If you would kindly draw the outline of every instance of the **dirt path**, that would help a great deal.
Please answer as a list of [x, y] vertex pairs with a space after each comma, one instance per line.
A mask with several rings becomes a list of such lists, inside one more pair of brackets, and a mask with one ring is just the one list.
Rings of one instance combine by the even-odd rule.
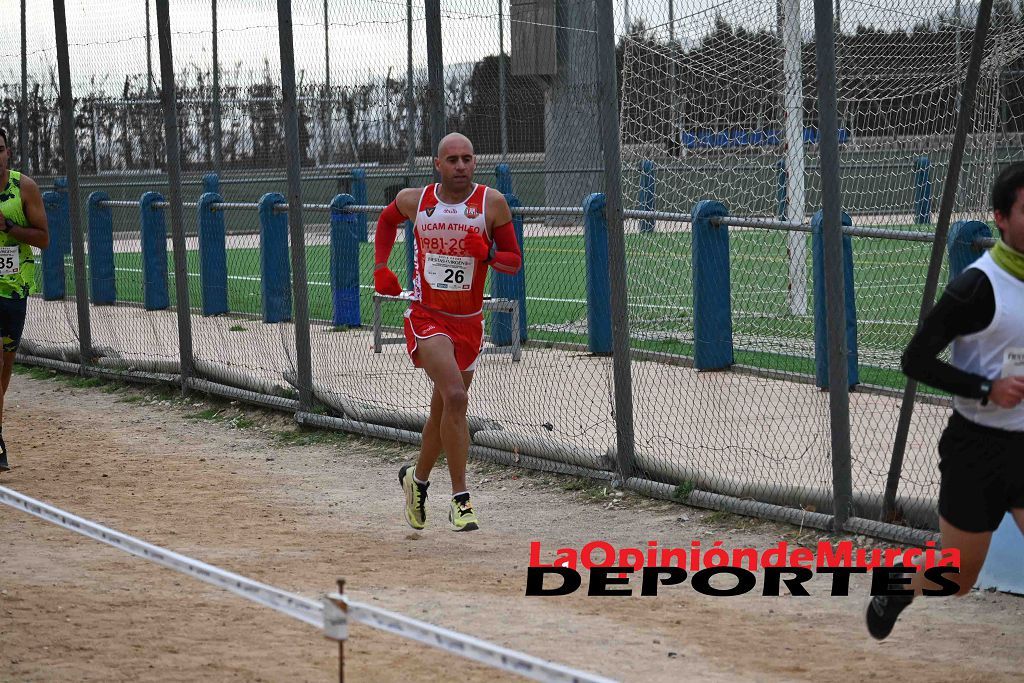
[[[886, 643], [871, 642], [861, 625], [867, 582], [854, 582], [853, 598], [829, 598], [827, 585], [816, 578], [810, 598], [704, 597], [687, 585], [666, 589], [657, 597], [524, 597], [529, 541], [538, 540], [548, 549], [602, 539], [624, 548], [656, 540], [662, 547], [723, 540], [726, 547], [772, 547], [780, 538], [816, 544], [818, 533], [583, 488], [574, 480], [476, 464], [469, 479], [485, 526], [476, 534], [452, 534], [442, 527], [447, 474], [437, 473], [429, 509], [434, 524], [417, 534], [402, 523], [396, 466], [413, 455], [409, 448], [322, 432], [297, 432], [286, 416], [120, 386], [76, 387], [66, 379], [35, 379], [19, 373], [8, 396], [5, 434], [16, 470], [0, 476], [1, 484], [124, 532], [281, 588], [314, 597], [332, 589], [334, 578], [345, 577], [351, 597], [563, 663], [629, 681], [895, 679], [1019, 680], [1024, 663], [1024, 599], [985, 593], [913, 606]], [[2, 506], [0, 523], [0, 681], [98, 681], [179, 680], [336, 681], [336, 650], [316, 630], [226, 593]], [[510, 680], [487, 668], [357, 625], [347, 647], [349, 681]]]

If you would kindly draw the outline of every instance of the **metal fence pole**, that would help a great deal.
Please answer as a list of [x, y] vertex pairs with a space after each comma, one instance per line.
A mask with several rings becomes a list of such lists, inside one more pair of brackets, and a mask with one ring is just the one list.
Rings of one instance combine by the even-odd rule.
[[161, 103], [164, 115], [164, 124], [169, 190], [168, 195], [170, 212], [179, 343], [180, 371], [183, 391], [193, 374], [193, 354], [190, 309], [187, 252], [185, 239], [181, 187], [180, 144], [176, 112], [177, 106], [174, 68], [172, 52], [169, 10], [169, 0], [156, 0], [158, 45], [160, 56], [161, 80]]
[[69, 54], [65, 6], [64, 0], [54, 0], [54, 16], [58, 63], [59, 95], [59, 106], [61, 114], [61, 130], [67, 177], [74, 271], [76, 303], [81, 364], [87, 365], [92, 359], [90, 317], [83, 231], [81, 221], [77, 149], [75, 142], [74, 107], [70, 78]]
[[445, 136], [446, 127], [445, 114], [446, 110], [445, 103], [441, 25], [440, 0], [425, 0], [425, 17], [428, 69], [428, 96], [431, 130], [431, 155], [436, 154], [441, 138]]
[[278, 0], [278, 13], [284, 124], [287, 155], [287, 164], [291, 266], [293, 291], [297, 383], [299, 391], [299, 411], [306, 412], [312, 408], [312, 380], [307, 271], [302, 204], [301, 175], [301, 155], [299, 135], [295, 72], [291, 0]]
[[[952, 149], [941, 198], [939, 213], [919, 316], [919, 325], [934, 304], [951, 217], [955, 204], [968, 132], [971, 127], [974, 112], [977, 87], [986, 38], [989, 30], [992, 0], [981, 0], [978, 11], [977, 22], [957, 117]], [[916, 395], [917, 382], [907, 378], [883, 501], [882, 519], [888, 521], [895, 517], [897, 491], [901, 474], [906, 443]]]
[[92, 142], [92, 149], [94, 166], [94, 170], [97, 174], [101, 171], [99, 147], [99, 132], [98, 109], [96, 102], [94, 100], [91, 107]]
[[27, 52], [26, 11], [26, 0], [21, 0], [20, 6], [21, 14], [21, 102], [19, 118], [19, 128], [18, 133], [19, 143], [18, 166], [26, 172], [31, 172], [28, 161], [28, 134], [27, 123], [28, 117]]
[[507, 162], [508, 148], [506, 73], [506, 58], [504, 46], [504, 15], [503, 10], [504, 0], [498, 0], [499, 47], [499, 117], [501, 148], [501, 162]]
[[324, 40], [325, 62], [325, 94], [328, 99], [327, 106], [323, 108], [324, 114], [322, 125], [323, 125], [324, 153], [324, 164], [330, 163], [331, 153], [331, 115], [332, 107], [331, 84], [330, 61], [329, 34], [329, 23], [328, 0], [324, 0]]
[[154, 92], [154, 79], [152, 63], [152, 50], [151, 41], [152, 43], [150, 0], [145, 0], [146, 26], [146, 53], [147, 75], [147, 98], [152, 99]]
[[[150, 9], [150, 0], [146, 0], [145, 4], [146, 18], [146, 52], [147, 74], [147, 100], [153, 100], [154, 96], [154, 78], [152, 62], [152, 39]], [[158, 142], [154, 133], [150, 131], [147, 137], [149, 142], [148, 149], [151, 169], [156, 169], [156, 161]], [[150, 123], [151, 112], [147, 111], [146, 118], [147, 124]], [[152, 106], [148, 102], [147, 107]]]
[[218, 51], [218, 23], [217, 0], [212, 0], [212, 86], [213, 90], [212, 97], [213, 143], [213, 169], [219, 176], [222, 171], [223, 160], [222, 155], [222, 125], [221, 102], [220, 73]]
[[406, 16], [407, 26], [407, 87], [406, 94], [407, 104], [407, 163], [409, 175], [405, 180], [406, 187], [412, 184], [412, 174], [414, 170], [417, 145], [416, 132], [416, 123], [413, 63], [413, 49], [412, 40], [413, 36], [412, 21], [412, 0], [407, 0], [407, 11]]
[[835, 54], [835, 33], [831, 0], [815, 0], [815, 43], [820, 139], [819, 143], [822, 185], [824, 261], [829, 349], [829, 384], [833, 493], [834, 529], [843, 530], [852, 510], [852, 485], [847, 344], [842, 239], [840, 184], [839, 180], [838, 125]]
[[603, 155], [612, 318], [614, 401], [616, 426], [617, 458], [622, 478], [631, 477], [635, 455], [635, 450], [627, 289], [621, 182], [621, 168], [613, 0], [597, 0], [595, 10], [597, 50], [597, 93], [599, 104], [599, 121]]

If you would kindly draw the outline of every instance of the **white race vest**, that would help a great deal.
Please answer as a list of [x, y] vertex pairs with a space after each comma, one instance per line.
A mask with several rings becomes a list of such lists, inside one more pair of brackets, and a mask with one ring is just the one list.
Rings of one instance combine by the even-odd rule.
[[[980, 375], [992, 380], [1010, 376], [1024, 376], [1024, 283], [1005, 271], [986, 253], [969, 267], [985, 272], [992, 286], [995, 302], [995, 313], [992, 321], [988, 327], [976, 333], [955, 338], [952, 345], [951, 360], [954, 366], [964, 371]], [[980, 425], [1011, 431], [1024, 432], [1024, 402], [1012, 409], [1004, 409], [990, 402], [984, 407], [978, 399], [970, 399], [957, 396], [954, 400], [954, 408], [968, 419]]]

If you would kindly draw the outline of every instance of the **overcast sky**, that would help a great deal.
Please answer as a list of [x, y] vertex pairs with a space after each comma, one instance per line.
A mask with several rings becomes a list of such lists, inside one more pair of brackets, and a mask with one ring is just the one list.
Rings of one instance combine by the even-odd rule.
[[[125, 76], [146, 73], [146, 0], [107, 2], [96, 0], [66, 0], [72, 74], [77, 94], [90, 88], [90, 79], [106, 77], [106, 92], [119, 92]], [[406, 0], [329, 0], [329, 36], [332, 83], [361, 82], [370, 74], [381, 79], [391, 67], [394, 78], [401, 78], [406, 68]], [[245, 72], [262, 72], [264, 60], [269, 60], [272, 78], [279, 79], [276, 0], [218, 0], [219, 56], [223, 71], [230, 72], [239, 63]], [[441, 0], [445, 64], [472, 62], [498, 51], [498, 0]], [[674, 0], [676, 36], [681, 40], [694, 39], [704, 32], [718, 11], [731, 21], [752, 28], [775, 24], [775, 0]], [[211, 0], [171, 0], [172, 40], [176, 66], [210, 65], [212, 45]], [[875, 2], [840, 0], [844, 28], [866, 23], [891, 27], [907, 26], [951, 8], [954, 0], [879, 0]], [[323, 0], [292, 0], [297, 68], [320, 82], [325, 74]], [[31, 75], [39, 77], [56, 64], [52, 0], [27, 0], [28, 67]], [[0, 25], [5, 40], [1, 46], [3, 78], [17, 83], [20, 48], [18, 0], [5, 0]], [[667, 24], [670, 0], [629, 0], [628, 8], [631, 18], [644, 20], [649, 27]], [[420, 69], [426, 63], [423, 0], [413, 0], [413, 64]], [[159, 81], [155, 0], [150, 0], [153, 71]], [[811, 0], [803, 0], [801, 13], [804, 35], [813, 34]], [[625, 23], [627, 1], [615, 0], [616, 32], [621, 32]], [[504, 0], [505, 49], [509, 47], [508, 0]]]

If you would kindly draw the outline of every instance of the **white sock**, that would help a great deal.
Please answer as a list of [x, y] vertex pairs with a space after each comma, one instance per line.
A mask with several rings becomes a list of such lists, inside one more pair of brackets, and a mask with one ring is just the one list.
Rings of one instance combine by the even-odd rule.
[[429, 480], [425, 481], [422, 481], [414, 474], [413, 478], [415, 482], [421, 485], [425, 485], [429, 483]]

